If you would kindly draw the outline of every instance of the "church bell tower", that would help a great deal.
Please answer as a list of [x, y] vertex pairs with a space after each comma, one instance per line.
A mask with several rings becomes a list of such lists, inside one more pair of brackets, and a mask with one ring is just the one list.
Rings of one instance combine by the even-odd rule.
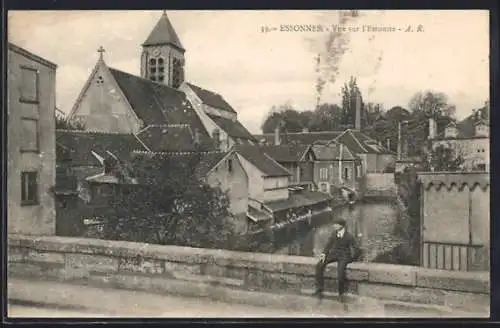
[[153, 81], [167, 85], [173, 88], [178, 88], [184, 81], [185, 50], [182, 45], [165, 11], [163, 11], [163, 14], [142, 46], [143, 49], [141, 57], [141, 77], [149, 79]]

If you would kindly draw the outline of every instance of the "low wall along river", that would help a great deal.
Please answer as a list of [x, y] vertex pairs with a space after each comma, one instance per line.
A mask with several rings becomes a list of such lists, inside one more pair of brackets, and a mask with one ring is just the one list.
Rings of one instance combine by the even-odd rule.
[[[203, 297], [247, 304], [254, 303], [261, 306], [297, 306], [298, 300], [305, 298], [309, 299], [313, 290], [316, 259], [307, 257], [170, 246], [164, 246], [129, 242], [49, 236], [40, 237], [17, 235], [9, 235], [8, 246], [8, 277], [33, 278], [46, 281], [50, 279], [160, 293], [171, 293], [186, 296]], [[443, 311], [464, 310], [485, 316], [489, 315], [490, 289], [489, 273], [455, 272], [407, 266], [370, 263], [353, 263], [348, 267], [349, 291], [356, 297], [369, 297], [389, 302], [438, 306]], [[336, 269], [333, 263], [326, 271], [326, 290], [336, 290]], [[17, 290], [8, 290], [9, 300], [15, 299]], [[279, 298], [263, 298], [262, 294], [274, 294]]]

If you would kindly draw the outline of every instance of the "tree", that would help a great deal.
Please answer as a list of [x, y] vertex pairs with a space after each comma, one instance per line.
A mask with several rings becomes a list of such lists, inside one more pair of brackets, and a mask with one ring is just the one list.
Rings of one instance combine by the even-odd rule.
[[449, 145], [439, 145], [432, 150], [426, 156], [425, 161], [426, 165], [424, 167], [425, 170], [442, 171], [459, 171], [463, 169], [463, 165], [465, 161], [463, 154], [460, 148], [448, 146]]
[[453, 118], [455, 114], [456, 110], [455, 105], [449, 104], [448, 96], [442, 92], [438, 92], [427, 90], [428, 91], [420, 92], [416, 93], [411, 99], [409, 103], [409, 108], [413, 113], [417, 113], [422, 112], [428, 117], [433, 117], [437, 119], [444, 116]]
[[325, 103], [320, 105], [313, 113], [313, 115], [309, 124], [309, 129], [312, 131], [328, 131], [335, 130], [339, 129], [341, 125], [342, 113], [342, 108], [335, 104], [329, 104]]
[[289, 103], [286, 103], [277, 107], [275, 106], [272, 107], [267, 116], [261, 127], [263, 133], [273, 133], [277, 125], [282, 122], [282, 127], [285, 131], [290, 132], [299, 132], [308, 125], [304, 125], [304, 120], [307, 116], [307, 114], [302, 114], [293, 108]]
[[[349, 82], [344, 84], [341, 91], [342, 95], [342, 119], [341, 119], [343, 127], [354, 127], [356, 118], [356, 105], [358, 94], [361, 96], [361, 92], [360, 91], [357, 85], [356, 78], [351, 76]], [[361, 121], [362, 127], [366, 122], [366, 117], [362, 100], [362, 96], [361, 99]]]
[[101, 208], [95, 210], [95, 215], [104, 218], [105, 222], [101, 238], [116, 239], [163, 244], [171, 244], [194, 247], [221, 248], [226, 248], [232, 235], [232, 225], [230, 221], [229, 202], [226, 194], [218, 188], [213, 188], [196, 178], [195, 168], [200, 159], [199, 154], [180, 159], [176, 158], [159, 159], [155, 157], [138, 156], [130, 163], [127, 171], [135, 172], [134, 177], [139, 184], [119, 184], [115, 190], [107, 200], [106, 205]]

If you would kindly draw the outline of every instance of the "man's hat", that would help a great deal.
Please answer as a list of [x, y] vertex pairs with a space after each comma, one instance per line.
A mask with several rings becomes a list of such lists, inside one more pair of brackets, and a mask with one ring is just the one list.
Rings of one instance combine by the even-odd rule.
[[344, 219], [340, 218], [336, 218], [335, 220], [334, 218], [333, 224], [338, 224], [344, 227], [345, 227], [346, 223], [346, 221]]

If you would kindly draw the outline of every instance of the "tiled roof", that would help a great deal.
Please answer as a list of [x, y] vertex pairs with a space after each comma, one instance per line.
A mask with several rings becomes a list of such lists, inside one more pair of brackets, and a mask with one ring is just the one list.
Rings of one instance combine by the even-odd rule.
[[[353, 154], [364, 153], [392, 153], [384, 147], [379, 146], [376, 140], [359, 131], [348, 129], [344, 131], [332, 131], [310, 132], [281, 133], [281, 139], [283, 143], [293, 143], [309, 145], [316, 144], [326, 144], [333, 140], [338, 140], [348, 147]], [[274, 133], [267, 133], [269, 134], [253, 135], [259, 141], [263, 139], [269, 144], [274, 144]]]
[[312, 148], [313, 151], [317, 160], [324, 160], [328, 161], [335, 160], [343, 160], [347, 161], [348, 160], [352, 161], [358, 158], [350, 151], [348, 147], [338, 142], [333, 142], [326, 145], [313, 145]]
[[[105, 133], [74, 130], [56, 130], [56, 140], [57, 148], [56, 153], [66, 153], [69, 157], [69, 161], [71, 165], [80, 166], [97, 166], [101, 164], [98, 159], [92, 154], [92, 150], [100, 156], [104, 156], [108, 150], [120, 158], [127, 158], [133, 150], [146, 150], [140, 142], [134, 135], [130, 134]], [[65, 151], [60, 151], [64, 149]]]
[[282, 166], [276, 161], [266, 154], [260, 146], [256, 145], [235, 145], [234, 150], [248, 161], [258, 169], [266, 176], [273, 177], [285, 176], [289, 176], [292, 174]]
[[202, 178], [206, 176], [210, 170], [216, 166], [228, 153], [224, 152], [215, 152], [211, 153], [208, 153], [202, 157], [195, 170], [195, 172], [198, 178]]
[[53, 69], [57, 69], [57, 64], [56, 64], [29, 51], [14, 44], [9, 42], [8, 45], [8, 49], [26, 57], [48, 67]]
[[[282, 143], [286, 138], [286, 143], [293, 143], [309, 145], [319, 142], [327, 142], [332, 140], [339, 136], [343, 131], [322, 131], [320, 132], [302, 132], [286, 133], [281, 133], [281, 137]], [[259, 141], [263, 139], [269, 144], [274, 144], [274, 133], [267, 133], [253, 136]]]
[[[476, 118], [476, 113], [473, 113], [461, 121], [456, 124], [456, 127], [458, 131], [458, 134], [457, 138], [471, 138], [475, 137], [475, 125], [479, 118], [477, 116]], [[481, 108], [476, 111], [484, 117], [484, 116], [489, 115], [483, 112], [486, 111], [486, 108]], [[483, 120], [488, 124], [488, 120], [487, 119]]]
[[324, 202], [330, 201], [333, 197], [325, 193], [317, 192], [313, 191], [303, 190], [304, 191], [290, 193], [289, 198], [282, 200], [272, 201], [264, 203], [264, 206], [273, 212], [277, 212], [280, 211], [299, 207], [304, 206], [308, 206]]
[[171, 44], [175, 46], [180, 49], [184, 50], [184, 49], [166, 13], [164, 13], [153, 29], [149, 36], [143, 44], [144, 45], [152, 45]]
[[209, 106], [226, 111], [232, 113], [236, 113], [236, 112], [229, 103], [226, 102], [224, 98], [220, 95], [211, 91], [202, 88], [187, 82], [186, 83], [200, 99], [203, 103]]
[[[138, 133], [138, 137], [148, 148], [150, 150], [154, 152], [172, 152], [195, 151], [195, 141], [193, 133], [194, 133], [187, 124], [176, 124], [174, 125], [149, 125]], [[209, 149], [210, 144], [205, 143], [201, 145], [202, 149]]]
[[181, 161], [185, 161], [189, 158], [195, 159], [199, 155], [199, 160], [197, 164], [196, 163], [195, 173], [198, 178], [204, 178], [208, 172], [226, 156], [228, 152], [215, 151], [197, 152], [156, 152], [138, 151], [134, 151], [133, 154], [134, 156], [143, 155], [147, 155], [155, 160], [159, 161], [163, 161], [167, 159], [177, 159]]
[[183, 92], [177, 90], [161, 84], [124, 72], [112, 68], [108, 68], [138, 117], [143, 121], [145, 125], [188, 124], [193, 132], [197, 129], [200, 131], [200, 140], [203, 145], [212, 145], [212, 141], [195, 111], [190, 104]]
[[310, 149], [310, 145], [301, 145], [290, 144], [286, 145], [266, 145], [260, 146], [265, 153], [271, 157], [276, 161], [280, 163], [291, 162], [299, 162], [304, 156], [306, 152]]
[[238, 121], [212, 115], [208, 115], [215, 123], [231, 137], [236, 138], [240, 138], [246, 140], [255, 140], [251, 133]]
[[392, 154], [392, 152], [386, 148], [382, 146], [380, 146], [378, 142], [365, 134], [359, 131], [353, 130], [348, 129], [335, 140], [340, 142], [348, 147], [351, 152], [355, 154], [371, 153], [372, 154]]

